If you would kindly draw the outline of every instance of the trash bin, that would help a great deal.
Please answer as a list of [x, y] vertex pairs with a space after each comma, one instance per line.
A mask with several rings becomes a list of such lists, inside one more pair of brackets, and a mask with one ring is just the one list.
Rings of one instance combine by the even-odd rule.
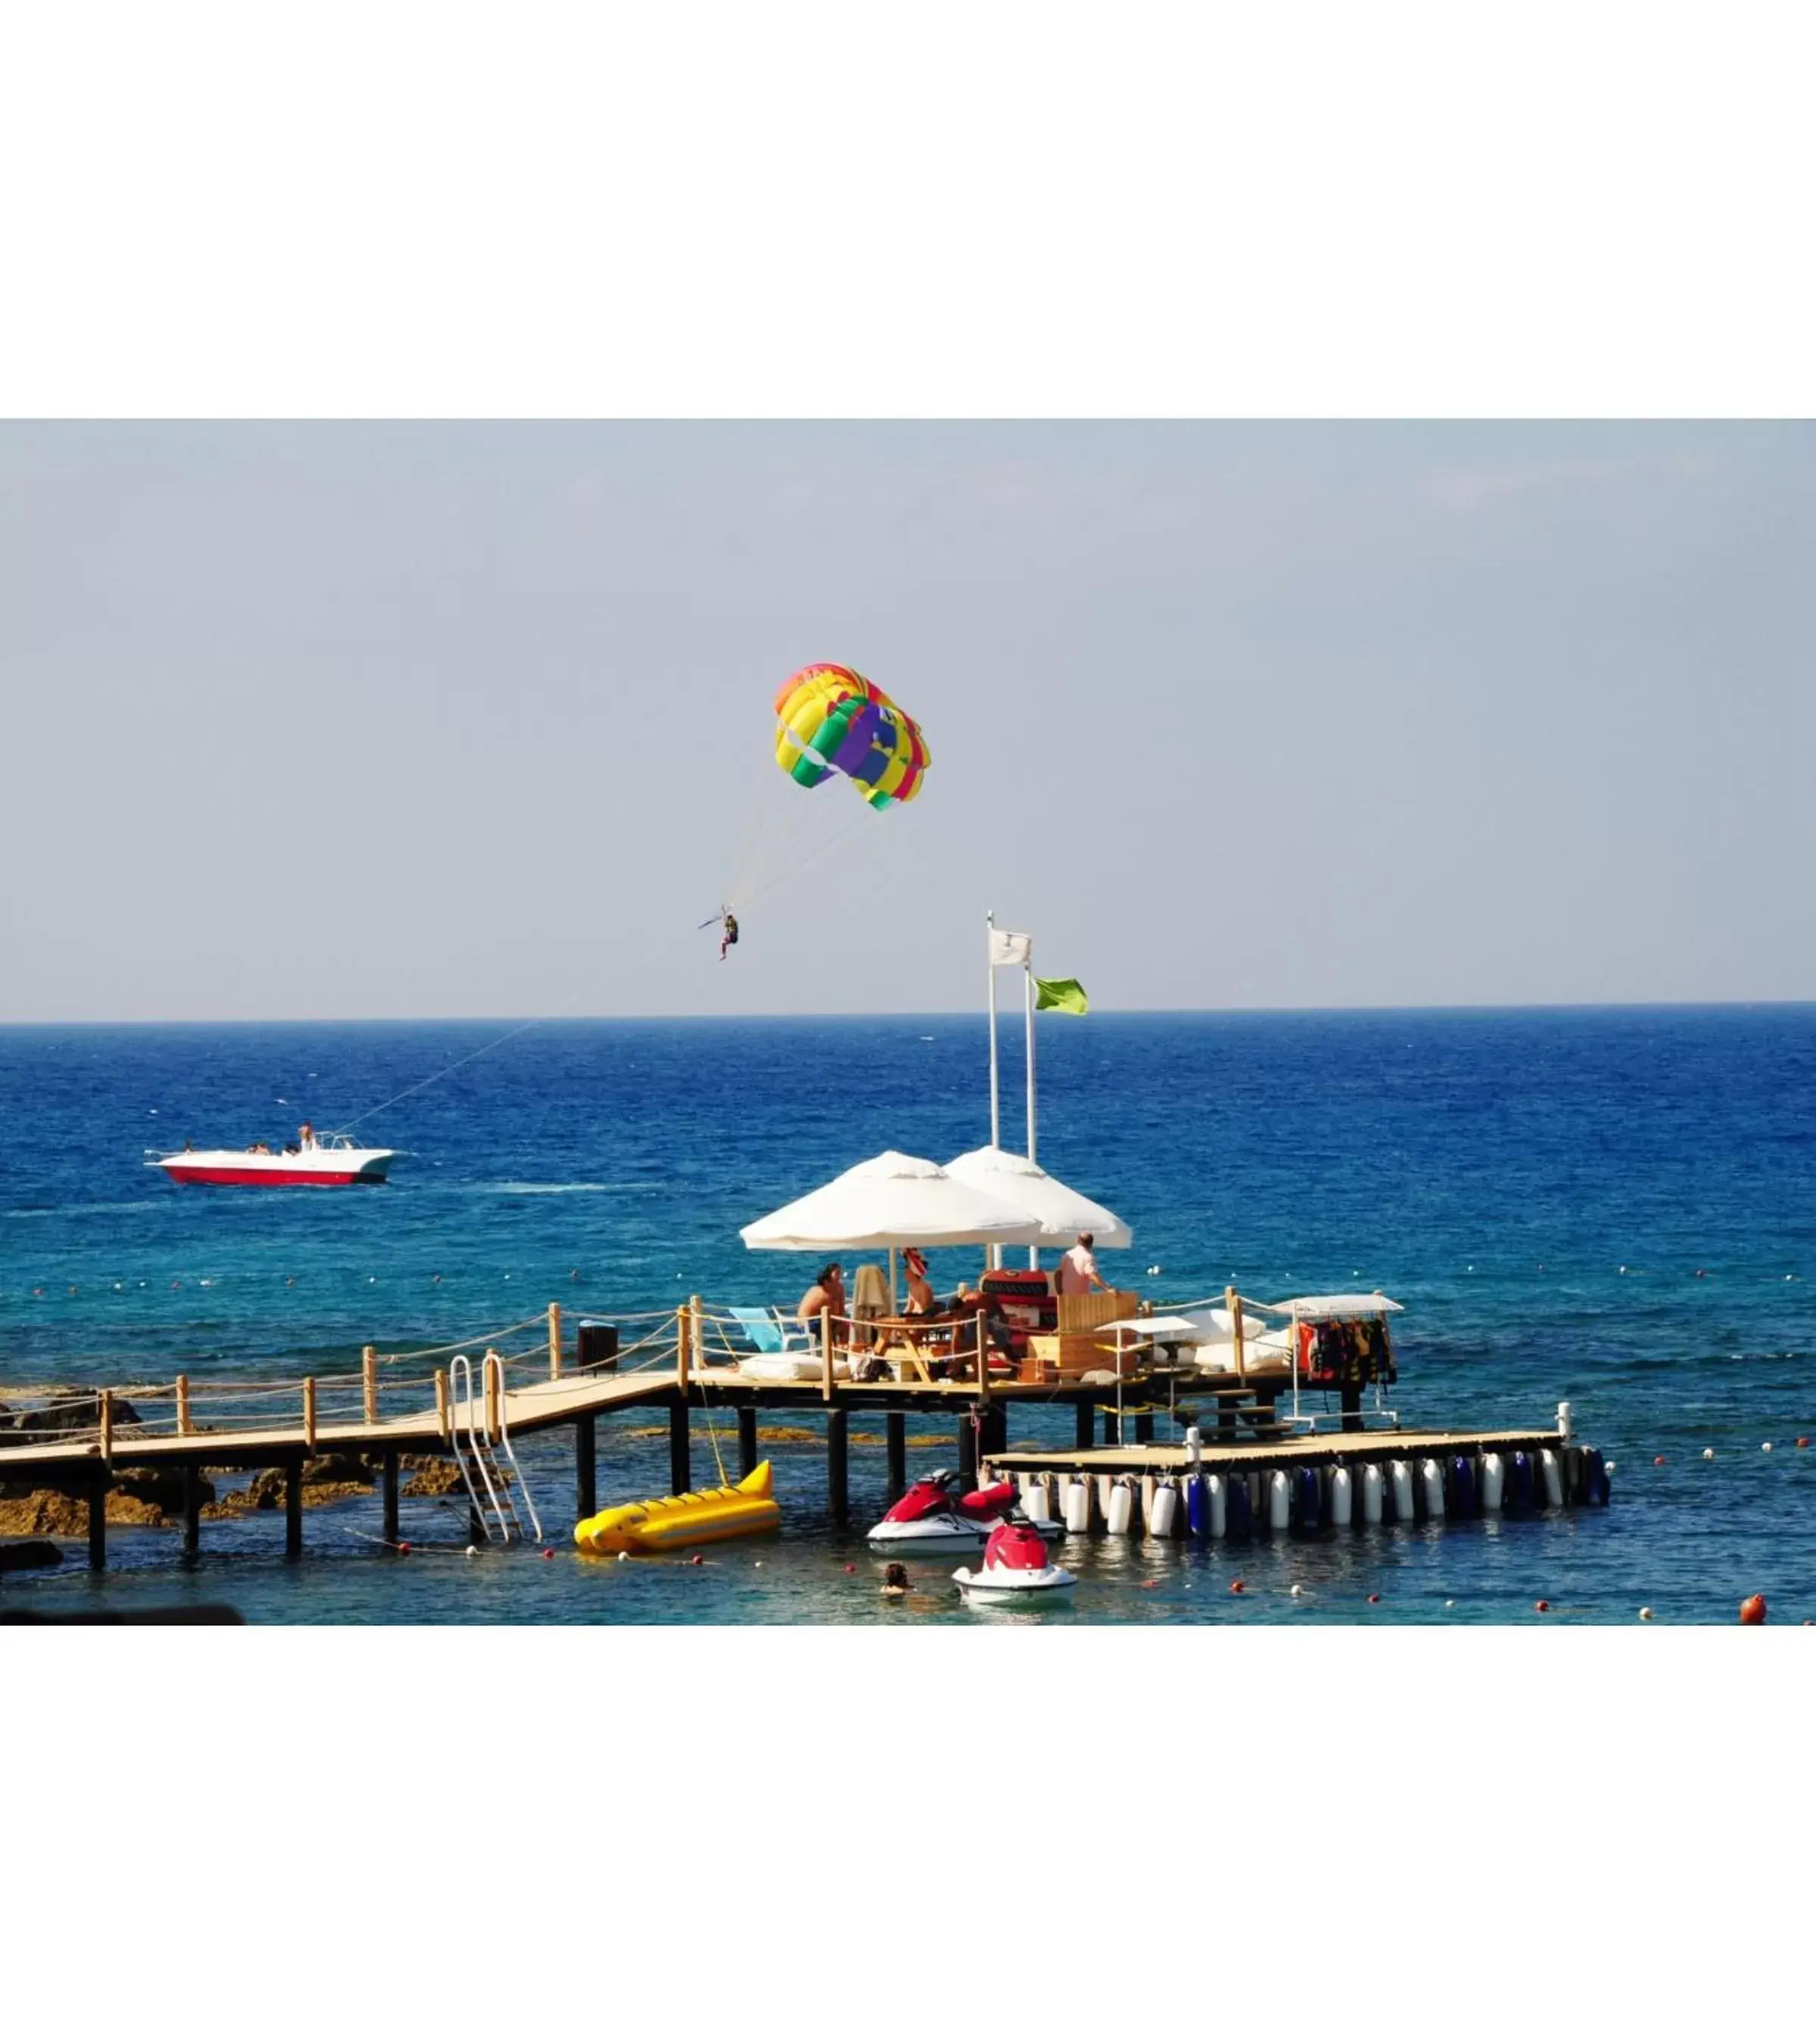
[[619, 1350], [618, 1330], [615, 1324], [582, 1319], [577, 1326], [577, 1362], [580, 1371], [616, 1369]]

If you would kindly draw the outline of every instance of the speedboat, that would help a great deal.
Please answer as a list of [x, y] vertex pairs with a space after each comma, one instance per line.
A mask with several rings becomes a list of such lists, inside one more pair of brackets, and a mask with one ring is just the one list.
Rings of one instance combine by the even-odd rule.
[[175, 1182], [265, 1186], [335, 1185], [386, 1182], [392, 1162], [400, 1153], [392, 1150], [358, 1147], [344, 1135], [313, 1136], [276, 1151], [263, 1143], [243, 1150], [197, 1150], [187, 1146], [181, 1151], [148, 1159], [152, 1167], [163, 1169]]
[[[880, 1555], [981, 1554], [1016, 1503], [1016, 1491], [1012, 1483], [997, 1483], [955, 1496], [952, 1492], [958, 1480], [958, 1472], [941, 1470], [916, 1481], [866, 1536], [872, 1552]], [[1065, 1527], [1057, 1521], [1042, 1520], [1027, 1522], [1047, 1539], [1064, 1539]]]
[[1017, 1512], [989, 1536], [981, 1570], [962, 1567], [952, 1573], [966, 1601], [981, 1604], [1016, 1604], [1070, 1593], [1077, 1580], [1071, 1572], [1050, 1562], [1046, 1546], [1033, 1523]]

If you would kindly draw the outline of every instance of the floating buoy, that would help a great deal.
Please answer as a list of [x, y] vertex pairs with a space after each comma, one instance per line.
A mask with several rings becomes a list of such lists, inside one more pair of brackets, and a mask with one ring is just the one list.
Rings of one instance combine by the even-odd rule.
[[1743, 1625], [1763, 1625], [1767, 1620], [1767, 1603], [1763, 1595], [1756, 1593], [1742, 1600], [1739, 1607], [1739, 1622]]
[[[844, 1565], [844, 1572], [847, 1573], [854, 1573], [856, 1570], [856, 1565], [851, 1562], [848, 1562]], [[697, 1555], [693, 1558], [697, 1562], [701, 1558]]]
[[1445, 1608], [1454, 1608], [1456, 1604], [1456, 1600], [1453, 1598], [1447, 1598], [1445, 1601]]
[[[703, 1566], [703, 1556], [697, 1552], [689, 1558], [689, 1566]], [[848, 1571], [855, 1566], [854, 1565], [847, 1565]]]
[[1238, 1577], [1231, 1581], [1230, 1587], [1231, 1594], [1239, 1596], [1244, 1593], [1245, 1585], [1243, 1579]]
[[1346, 1527], [1352, 1524], [1353, 1508], [1353, 1479], [1349, 1470], [1340, 1466], [1332, 1471], [1330, 1480], [1329, 1516], [1332, 1527]]
[[1381, 1601], [1380, 1593], [1369, 1593], [1366, 1598], [1366, 1602], [1370, 1604], [1377, 1604]]
[[1500, 1454], [1491, 1451], [1483, 1456], [1480, 1466], [1480, 1504], [1484, 1513], [1499, 1513], [1502, 1509], [1504, 1493], [1505, 1466]]
[[1285, 1470], [1275, 1470], [1269, 1477], [1267, 1489], [1267, 1516], [1269, 1530], [1284, 1531], [1289, 1525], [1291, 1516], [1291, 1485]]
[[1640, 1608], [1637, 1616], [1641, 1621], [1649, 1622], [1653, 1619], [1654, 1615], [1653, 1609], [1649, 1606]]
[[1547, 1505], [1553, 1507], [1561, 1507], [1564, 1501], [1561, 1466], [1559, 1458], [1553, 1450], [1547, 1449], [1541, 1452], [1540, 1465]]
[[1152, 1590], [1158, 1587], [1158, 1579], [1145, 1579], [1140, 1585], [1141, 1589], [1145, 1591]]
[[1535, 1600], [1534, 1609], [1541, 1613], [1548, 1612], [1550, 1608], [1548, 1600], [1541, 1598]]
[[622, 1564], [628, 1562], [631, 1558], [628, 1550], [620, 1550], [616, 1558], [618, 1563]]
[[1435, 1458], [1426, 1458], [1421, 1465], [1420, 1474], [1424, 1502], [1428, 1519], [1442, 1519], [1445, 1516], [1443, 1470]]
[[1654, 1456], [1653, 1462], [1654, 1466], [1664, 1466], [1666, 1463], [1666, 1458], [1662, 1454]]
[[754, 1562], [753, 1566], [756, 1569], [761, 1570], [764, 1565], [761, 1559]]
[[1808, 1438], [1805, 1436], [1798, 1436], [1795, 1440], [1795, 1445], [1799, 1450], [1806, 1449], [1809, 1444]]
[[1761, 1443], [1762, 1452], [1772, 1452], [1773, 1449], [1773, 1443], [1769, 1440]]
[[1606, 1471], [1611, 1474], [1617, 1469], [1617, 1463], [1611, 1458], [1605, 1462], [1603, 1466]]
[[546, 1560], [554, 1559], [555, 1550], [551, 1547], [545, 1547], [542, 1551], [542, 1557]]
[[1081, 1477], [1075, 1477], [1065, 1486], [1062, 1519], [1068, 1534], [1081, 1535], [1088, 1532], [1091, 1516], [1091, 1493], [1088, 1482]]
[[476, 1546], [469, 1544], [464, 1552], [468, 1558], [476, 1558], [479, 1550]]
[[1289, 1596], [1296, 1599], [1303, 1597], [1305, 1593], [1303, 1585], [1296, 1582], [1290, 1586]]
[[1713, 1461], [1715, 1458], [1715, 1450], [1711, 1447], [1706, 1447], [1703, 1451], [1703, 1458], [1707, 1461]]
[[406, 1555], [411, 1552], [411, 1544], [407, 1541], [401, 1541], [397, 1545], [396, 1550], [398, 1554]]

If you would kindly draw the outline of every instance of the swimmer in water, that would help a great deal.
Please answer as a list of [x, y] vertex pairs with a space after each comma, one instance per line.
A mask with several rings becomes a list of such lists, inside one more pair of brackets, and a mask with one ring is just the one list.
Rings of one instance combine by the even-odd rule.
[[899, 1562], [892, 1562], [886, 1566], [881, 1592], [885, 1596], [901, 1597], [906, 1595], [910, 1586], [910, 1581], [904, 1566]]

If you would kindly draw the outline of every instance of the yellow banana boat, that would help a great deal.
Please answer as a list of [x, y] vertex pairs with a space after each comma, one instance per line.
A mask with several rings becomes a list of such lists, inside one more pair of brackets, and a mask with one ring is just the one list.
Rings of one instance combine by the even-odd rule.
[[772, 1495], [772, 1466], [766, 1460], [737, 1485], [611, 1508], [578, 1523], [574, 1530], [575, 1543], [583, 1550], [597, 1555], [660, 1553], [674, 1548], [768, 1532], [780, 1527], [780, 1508]]

